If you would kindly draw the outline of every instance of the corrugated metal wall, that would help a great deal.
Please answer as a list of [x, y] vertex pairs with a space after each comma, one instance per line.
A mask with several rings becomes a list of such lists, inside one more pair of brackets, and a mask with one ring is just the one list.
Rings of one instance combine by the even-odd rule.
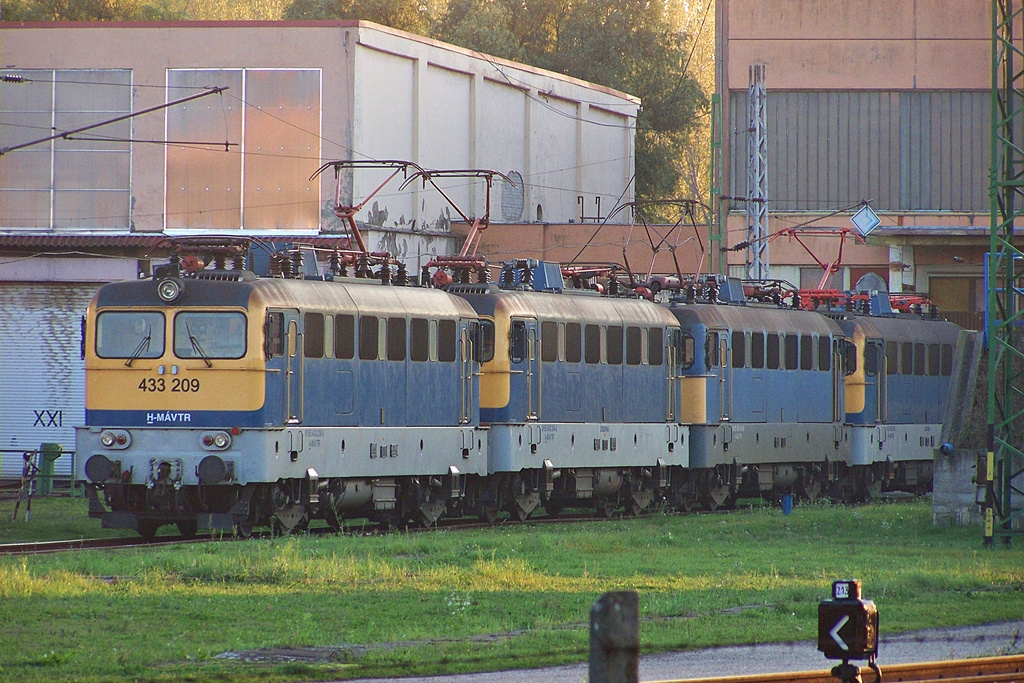
[[[767, 91], [769, 207], [774, 211], [831, 211], [867, 199], [876, 210], [894, 211], [937, 210], [960, 211], [988, 211], [990, 92], [983, 91]], [[730, 195], [744, 195], [746, 164], [747, 91], [733, 91], [730, 100], [730, 124], [732, 129]]]
[[[75, 449], [75, 427], [84, 424], [84, 369], [80, 354], [81, 317], [99, 284], [4, 282], [0, 290], [0, 478], [16, 478], [21, 476], [21, 451], [38, 449], [42, 442], [59, 442], [67, 453]], [[64, 477], [71, 474], [71, 456], [66, 454], [56, 462], [56, 473]]]

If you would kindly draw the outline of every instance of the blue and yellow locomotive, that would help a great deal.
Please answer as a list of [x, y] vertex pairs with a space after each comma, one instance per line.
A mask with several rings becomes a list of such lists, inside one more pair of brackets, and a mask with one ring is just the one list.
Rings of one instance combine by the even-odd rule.
[[417, 517], [432, 522], [461, 499], [467, 476], [487, 474], [486, 440], [479, 430], [478, 337], [483, 337], [475, 312], [464, 300], [436, 289], [388, 287], [373, 279], [337, 278], [331, 282], [257, 277], [245, 270], [200, 269], [188, 274], [173, 263], [155, 278], [104, 285], [90, 304], [85, 323], [86, 426], [77, 431], [78, 478], [85, 480], [93, 514], [109, 527], [134, 528], [148, 538], [163, 524], [176, 523], [186, 535], [201, 528], [250, 530], [253, 526], [272, 525], [283, 530], [301, 529], [312, 515], [322, 517], [335, 527], [349, 513], [394, 521]]

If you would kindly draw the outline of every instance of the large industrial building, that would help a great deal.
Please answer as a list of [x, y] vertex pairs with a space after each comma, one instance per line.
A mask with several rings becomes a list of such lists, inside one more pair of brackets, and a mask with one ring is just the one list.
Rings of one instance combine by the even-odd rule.
[[[75, 425], [83, 422], [83, 376], [80, 358], [80, 317], [100, 283], [147, 274], [166, 237], [216, 233], [339, 245], [348, 229], [334, 214], [336, 183], [333, 169], [312, 177], [325, 160], [403, 160], [427, 169], [492, 169], [516, 183], [497, 182], [491, 193], [491, 221], [507, 223], [575, 223], [584, 204], [609, 206], [633, 199], [634, 131], [640, 101], [624, 93], [367, 22], [45, 23], [0, 25], [0, 232], [0, 441], [5, 477], [20, 472], [21, 452], [51, 441], [73, 449]], [[415, 272], [434, 255], [456, 252], [462, 241], [450, 231], [459, 214], [437, 192], [417, 181], [400, 192], [401, 177], [381, 190], [358, 215], [369, 250], [396, 253]], [[439, 179], [443, 191], [468, 217], [483, 215], [487, 197], [481, 180]], [[361, 168], [341, 174], [341, 204], [357, 205], [383, 182], [391, 170]], [[110, 119], [112, 124], [79, 130]], [[69, 459], [57, 467], [70, 472]]]
[[[881, 0], [821, 0], [817, 2], [779, 2], [775, 0], [717, 0], [717, 90], [722, 96], [721, 136], [725, 217], [723, 244], [726, 248], [748, 240], [748, 176], [766, 175], [766, 226], [761, 227], [768, 237], [788, 228], [837, 232], [805, 239], [813, 255], [787, 236], [775, 237], [768, 245], [769, 275], [806, 287], [818, 286], [823, 270], [813, 257], [827, 263], [837, 259], [839, 244], [838, 229], [854, 228], [849, 219], [865, 200], [882, 221], [861, 244], [852, 233], [847, 238], [841, 267], [829, 283], [842, 290], [863, 282], [885, 283], [891, 291], [928, 292], [954, 321], [973, 328], [980, 324], [984, 303], [983, 258], [988, 248], [991, 80], [991, 3], [987, 0], [885, 2]], [[763, 155], [747, 147], [753, 124], [751, 91], [763, 111]], [[750, 250], [727, 252], [732, 274], [744, 274]], [[761, 68], [763, 98], [752, 87], [755, 67]]]

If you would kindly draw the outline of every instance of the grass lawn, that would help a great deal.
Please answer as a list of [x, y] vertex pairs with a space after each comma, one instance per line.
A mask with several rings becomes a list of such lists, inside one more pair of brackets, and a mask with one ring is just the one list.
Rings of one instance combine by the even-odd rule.
[[[1018, 619], [1024, 609], [1024, 546], [982, 548], [980, 528], [932, 527], [930, 504], [920, 503], [843, 508], [822, 504], [798, 506], [790, 517], [773, 508], [755, 508], [726, 515], [653, 516], [638, 519], [570, 525], [507, 525], [481, 531], [402, 533], [381, 537], [306, 537], [0, 559], [0, 680], [252, 680], [314, 680], [417, 673], [437, 674], [578, 662], [587, 660], [589, 606], [605, 590], [636, 589], [640, 595], [642, 650], [651, 652], [743, 643], [815, 639], [818, 601], [829, 597], [833, 578], [860, 578], [866, 595], [878, 605], [883, 633]], [[74, 535], [96, 536], [98, 523], [85, 518], [85, 503], [80, 499], [55, 503]], [[260, 659], [253, 651], [311, 647], [323, 660], [285, 663]], [[9, 531], [12, 503], [0, 506], [0, 534]], [[34, 504], [32, 525], [44, 521], [49, 499]]]

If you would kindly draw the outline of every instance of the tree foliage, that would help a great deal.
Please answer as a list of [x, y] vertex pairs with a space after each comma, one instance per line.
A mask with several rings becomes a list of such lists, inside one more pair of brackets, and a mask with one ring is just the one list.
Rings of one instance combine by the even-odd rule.
[[636, 198], [658, 199], [679, 196], [707, 199], [708, 96], [713, 89], [713, 30], [706, 26], [711, 0], [2, 0], [2, 18], [9, 21], [70, 20], [219, 19], [361, 19], [424, 35], [491, 55], [530, 64], [640, 96], [643, 107], [636, 124]]

